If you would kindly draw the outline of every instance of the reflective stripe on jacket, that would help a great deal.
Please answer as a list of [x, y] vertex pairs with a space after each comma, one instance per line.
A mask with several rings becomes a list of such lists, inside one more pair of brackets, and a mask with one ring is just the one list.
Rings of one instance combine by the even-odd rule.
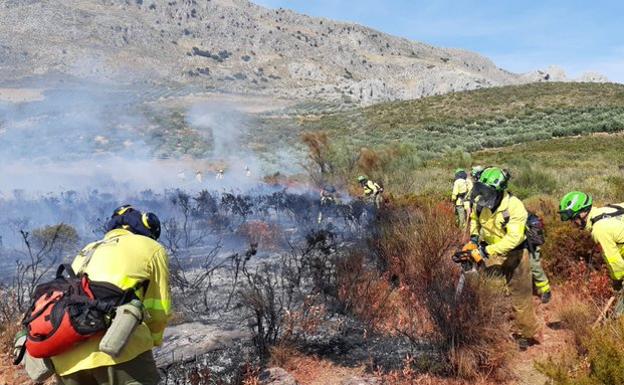
[[[141, 288], [136, 294], [142, 300], [148, 315], [142, 324], [137, 326], [120, 355], [114, 358], [98, 349], [101, 337], [94, 337], [80, 344], [63, 354], [52, 358], [56, 373], [62, 376], [83, 370], [126, 362], [162, 343], [163, 332], [171, 313], [171, 300], [169, 284], [168, 256], [162, 245], [148, 237], [133, 234], [127, 230], [115, 229], [106, 234], [103, 241], [90, 244], [83, 251], [93, 249], [92, 255], [84, 271], [91, 280], [109, 282], [124, 290], [138, 286], [141, 282], [150, 281], [145, 294]], [[72, 264], [74, 271], [79, 272], [84, 265], [88, 254], [83, 252], [75, 258]]]
[[468, 192], [468, 185], [466, 179], [456, 179], [453, 184], [453, 188], [451, 200], [455, 202], [455, 205], [460, 206], [458, 205], [463, 205], [466, 196]]
[[364, 194], [367, 196], [374, 195], [378, 194], [381, 187], [376, 183], [370, 180], [368, 180], [364, 186]]
[[[471, 235], [476, 236], [487, 244], [486, 249], [487, 253], [493, 256], [504, 256], [511, 251], [520, 245], [525, 241], [525, 229], [528, 213], [520, 199], [504, 191], [503, 198], [499, 206], [494, 213], [488, 208], [483, 208], [479, 214], [474, 207], [471, 214], [470, 229]], [[505, 210], [508, 214], [509, 218], [506, 220]]]
[[[605, 218], [598, 221], [592, 225], [592, 219], [602, 214], [617, 211], [609, 207], [603, 207], [601, 208], [592, 208], [587, 219], [586, 229], [590, 231], [595, 242], [599, 243], [603, 251], [603, 255], [611, 276], [612, 280], [620, 280], [624, 279], [624, 215], [616, 217]], [[624, 207], [624, 202], [616, 205]]]

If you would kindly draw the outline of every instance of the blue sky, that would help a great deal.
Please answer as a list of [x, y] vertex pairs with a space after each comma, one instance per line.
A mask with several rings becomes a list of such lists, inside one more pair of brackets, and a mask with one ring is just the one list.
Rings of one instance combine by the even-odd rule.
[[624, 83], [624, 0], [596, 1], [557, 0], [553, 1], [496, 1], [492, 0], [476, 1], [362, 0], [251, 0], [259, 4], [274, 8], [282, 7], [306, 14], [362, 24], [385, 32], [438, 46], [460, 48], [478, 52], [490, 58], [499, 66], [513, 72], [525, 72], [554, 65], [562, 66], [570, 76], [575, 77], [586, 71], [595, 71], [606, 75], [610, 80]]

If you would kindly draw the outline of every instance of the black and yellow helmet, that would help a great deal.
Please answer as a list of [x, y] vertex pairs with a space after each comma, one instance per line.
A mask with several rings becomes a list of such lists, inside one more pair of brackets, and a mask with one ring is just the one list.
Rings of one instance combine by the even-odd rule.
[[111, 218], [113, 218], [117, 216], [121, 216], [127, 213], [127, 212], [134, 211], [134, 209], [131, 204], [126, 204], [116, 208], [111, 216]]
[[133, 233], [149, 237], [157, 241], [160, 236], [161, 232], [161, 226], [159, 218], [154, 213], [148, 212], [140, 212], [130, 205], [122, 205], [114, 210], [112, 215], [106, 227], [107, 231], [115, 229], [125, 229]]
[[160, 236], [161, 232], [161, 224], [159, 219], [156, 214], [149, 212], [145, 212], [141, 214], [141, 220], [142, 224], [149, 232], [152, 239], [158, 240]]

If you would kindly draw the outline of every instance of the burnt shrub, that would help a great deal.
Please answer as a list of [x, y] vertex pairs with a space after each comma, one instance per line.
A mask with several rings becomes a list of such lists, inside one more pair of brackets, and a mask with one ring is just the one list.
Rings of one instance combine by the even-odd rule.
[[[375, 326], [378, 331], [394, 333], [407, 337], [414, 345], [422, 345], [424, 340], [429, 347], [433, 347], [436, 355], [445, 357], [442, 371], [466, 378], [475, 378], [482, 375], [490, 375], [499, 379], [507, 376], [506, 366], [511, 350], [507, 300], [504, 293], [504, 284], [498, 280], [479, 275], [467, 280], [461, 295], [456, 298], [456, 286], [459, 276], [459, 268], [451, 261], [451, 255], [459, 246], [460, 232], [455, 225], [451, 210], [439, 210], [439, 205], [425, 200], [415, 204], [401, 204], [397, 202], [381, 214], [379, 220], [379, 233], [370, 243], [372, 255], [360, 258], [352, 257], [347, 267], [340, 270], [350, 273], [339, 275], [344, 286], [340, 292], [349, 310], [359, 317]], [[382, 270], [375, 272], [370, 265], [376, 265]], [[440, 367], [438, 358], [436, 370]]]

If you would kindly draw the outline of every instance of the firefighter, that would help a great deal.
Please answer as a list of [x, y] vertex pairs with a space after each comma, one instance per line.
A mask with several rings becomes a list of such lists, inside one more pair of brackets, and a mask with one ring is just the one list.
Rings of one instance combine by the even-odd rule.
[[152, 348], [162, 343], [164, 330], [171, 313], [171, 306], [169, 282], [168, 257], [164, 247], [157, 241], [160, 234], [160, 222], [155, 214], [143, 213], [127, 205], [116, 209], [107, 226], [107, 232], [102, 240], [88, 245], [72, 262], [73, 271], [87, 274], [91, 280], [113, 284], [123, 290], [136, 288], [135, 293], [142, 303], [146, 315], [143, 322], [134, 329], [126, 345], [118, 356], [113, 357], [97, 349], [103, 336], [99, 335], [82, 342], [64, 353], [51, 358], [56, 372], [62, 384], [69, 385], [129, 384], [156, 385], [159, 381], [159, 376], [152, 353]]
[[469, 204], [468, 194], [469, 192], [469, 186], [467, 182], [467, 172], [463, 169], [457, 169], [455, 172], [455, 182], [454, 180], [451, 199], [455, 206], [455, 210], [456, 222], [460, 228], [464, 228], [466, 223], [466, 204]]
[[570, 221], [577, 227], [591, 232], [592, 237], [596, 243], [600, 244], [603, 253], [603, 257], [607, 265], [614, 289], [618, 294], [614, 314], [617, 318], [624, 313], [624, 293], [622, 289], [622, 281], [624, 277], [624, 203], [613, 204], [598, 208], [593, 207], [592, 197], [583, 192], [573, 191], [565, 195], [561, 200], [559, 213], [562, 221]]
[[470, 220], [471, 241], [462, 249], [469, 252], [473, 261], [484, 267], [486, 272], [492, 276], [504, 278], [510, 291], [518, 334], [518, 344], [521, 350], [539, 342], [536, 338], [538, 327], [532, 300], [532, 287], [529, 254], [525, 240], [525, 230], [528, 214], [521, 200], [506, 191], [510, 176], [506, 171], [496, 167], [489, 167], [484, 170], [474, 187], [473, 196], [475, 200]]
[[480, 176], [484, 169], [484, 167], [479, 165], [475, 166], [472, 166], [470, 174], [470, 178], [467, 179], [469, 188], [468, 191], [468, 196], [470, 197], [475, 183], [478, 181]]
[[466, 211], [466, 218], [470, 219], [473, 201], [472, 193], [474, 185], [478, 180], [485, 167], [478, 165], [472, 167], [470, 174], [470, 178], [467, 178], [467, 190], [466, 198], [464, 201], [464, 208]]
[[380, 185], [373, 181], [368, 179], [368, 177], [364, 176], [359, 176], [357, 179], [363, 189], [364, 196], [372, 202], [378, 210], [380, 208], [383, 202], [383, 196], [382, 198], [383, 189]]

